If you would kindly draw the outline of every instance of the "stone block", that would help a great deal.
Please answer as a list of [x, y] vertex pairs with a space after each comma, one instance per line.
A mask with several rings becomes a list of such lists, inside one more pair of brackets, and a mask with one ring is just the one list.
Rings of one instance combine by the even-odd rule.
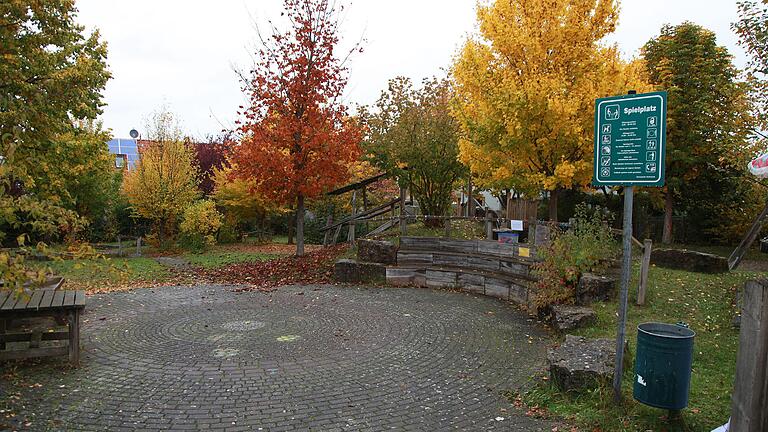
[[506, 280], [491, 278], [489, 277], [485, 279], [485, 295], [498, 298], [504, 300], [509, 300], [510, 288], [510, 283]]
[[[612, 382], [614, 373], [616, 340], [610, 339], [590, 339], [570, 335], [566, 335], [565, 342], [555, 349], [550, 350], [547, 357], [551, 379], [562, 391], [576, 391], [584, 389], [592, 389], [602, 384], [608, 385]], [[625, 359], [629, 359], [628, 345], [625, 345]]]
[[711, 254], [681, 249], [653, 249], [651, 256], [651, 264], [661, 267], [692, 272], [705, 273], [727, 273], [729, 270], [727, 258]]
[[466, 273], [458, 274], [458, 284], [461, 289], [465, 291], [471, 292], [477, 294], [485, 294], [484, 281], [484, 276], [480, 275]]
[[588, 305], [595, 301], [605, 301], [609, 300], [615, 295], [617, 286], [616, 280], [610, 277], [597, 275], [589, 273], [584, 273], [580, 279], [575, 291], [575, 301], [577, 305], [584, 306]]
[[458, 287], [458, 276], [456, 272], [433, 270], [427, 269], [426, 274], [426, 286], [430, 288], [449, 288], [453, 289]]
[[387, 267], [386, 270], [386, 281], [388, 285], [393, 286], [409, 286], [414, 284], [414, 280], [417, 274], [418, 274], [418, 270], [410, 268]]
[[360, 282], [365, 282], [384, 281], [386, 278], [386, 266], [378, 263], [362, 263], [349, 259], [341, 259], [334, 264], [334, 277], [336, 281], [349, 283]]
[[595, 311], [590, 308], [581, 306], [556, 305], [552, 307], [552, 323], [555, 328], [560, 331], [567, 331], [588, 326], [597, 322], [597, 316]]
[[358, 249], [357, 254], [358, 261], [365, 262], [387, 264], [397, 264], [397, 254], [398, 248], [391, 242], [387, 241], [383, 241], [363, 239], [359, 239], [357, 242]]

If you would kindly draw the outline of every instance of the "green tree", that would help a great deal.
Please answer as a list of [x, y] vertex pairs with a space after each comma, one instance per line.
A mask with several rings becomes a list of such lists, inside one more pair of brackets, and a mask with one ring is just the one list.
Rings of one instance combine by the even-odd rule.
[[[0, 125], [0, 241], [21, 245], [31, 234], [53, 238], [62, 234], [75, 232], [84, 227], [85, 221], [76, 211], [85, 193], [78, 189], [78, 183], [98, 169], [98, 162], [85, 160], [89, 156], [78, 153], [85, 147], [93, 149], [91, 138], [86, 145], [78, 128], [80, 120], [93, 119], [101, 112], [103, 88], [110, 77], [106, 65], [106, 44], [99, 40], [98, 31], [86, 36], [83, 27], [75, 21], [77, 13], [73, 0], [47, 0], [33, 1], [10, 0], [0, 2]], [[31, 277], [22, 255], [11, 252], [0, 252], [0, 279], [4, 280], [3, 288], [20, 289], [22, 283]], [[57, 159], [62, 154], [68, 155], [66, 161]]]
[[750, 132], [751, 110], [747, 84], [738, 80], [739, 71], [732, 64], [732, 58], [725, 47], [716, 45], [715, 33], [692, 23], [684, 23], [677, 26], [664, 26], [659, 36], [647, 42], [642, 49], [642, 55], [645, 60], [650, 81], [659, 88], [668, 91], [668, 117], [666, 163], [666, 188], [664, 192], [664, 220], [663, 243], [670, 243], [672, 239], [672, 218], [676, 203], [681, 201], [683, 197], [694, 197], [698, 203], [706, 202], [717, 203], [719, 196], [698, 194], [693, 186], [703, 174], [710, 177], [739, 164], [745, 164], [743, 148]]
[[[410, 187], [423, 213], [432, 216], [443, 216], [449, 212], [452, 192], [456, 182], [468, 171], [458, 160], [458, 124], [450, 114], [449, 105], [452, 98], [452, 91], [448, 81], [435, 78], [424, 80], [422, 88], [416, 90], [408, 78], [399, 77], [389, 81], [388, 89], [383, 92], [371, 111], [365, 108], [361, 109], [361, 117], [368, 128], [368, 133], [364, 146], [375, 165], [395, 175]], [[440, 219], [428, 219], [427, 223], [440, 224]]]
[[151, 115], [146, 131], [148, 140], [143, 142], [140, 148], [141, 158], [132, 169], [124, 176], [123, 189], [135, 215], [152, 221], [159, 245], [165, 247], [175, 231], [180, 217], [187, 207], [195, 201], [199, 194], [197, 186], [197, 170], [194, 163], [193, 151], [184, 142], [181, 130], [174, 116], [164, 108]]
[[14, 0], [0, 4], [0, 78], [0, 154], [4, 162], [0, 195], [7, 199], [8, 195], [34, 194], [36, 200], [47, 200], [56, 205], [64, 204], [70, 191], [59, 187], [61, 172], [59, 156], [65, 153], [78, 153], [67, 146], [74, 143], [66, 136], [77, 133], [77, 120], [94, 119], [101, 111], [103, 90], [110, 75], [106, 68], [106, 44], [100, 41], [98, 30], [87, 37], [83, 35], [84, 28], [75, 22], [76, 12], [74, 2], [65, 0], [28, 2]]

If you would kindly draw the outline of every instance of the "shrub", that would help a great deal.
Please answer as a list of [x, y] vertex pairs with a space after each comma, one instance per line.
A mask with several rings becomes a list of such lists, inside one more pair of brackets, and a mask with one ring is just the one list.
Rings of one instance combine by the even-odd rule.
[[553, 230], [550, 244], [538, 248], [537, 253], [541, 260], [534, 265], [534, 273], [539, 279], [536, 285], [537, 291], [534, 301], [536, 308], [541, 311], [553, 304], [572, 303], [575, 296], [575, 289], [579, 279], [583, 273], [603, 270], [612, 259], [616, 258], [620, 250], [618, 241], [614, 237], [610, 229], [611, 215], [599, 207], [591, 208], [584, 204], [579, 204], [575, 210], [575, 225], [568, 231]]
[[215, 235], [222, 225], [222, 215], [216, 210], [215, 203], [210, 200], [200, 200], [187, 207], [183, 214], [183, 219], [180, 225], [181, 237], [182, 245], [189, 249], [199, 251], [215, 244], [216, 240]]

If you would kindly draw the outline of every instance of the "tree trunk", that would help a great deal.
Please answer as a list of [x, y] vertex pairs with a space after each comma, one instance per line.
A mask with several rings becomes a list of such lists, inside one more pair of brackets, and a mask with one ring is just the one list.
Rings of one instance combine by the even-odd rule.
[[557, 222], [558, 218], [557, 213], [558, 201], [558, 197], [560, 189], [556, 188], [550, 192], [549, 205], [549, 221]]
[[298, 194], [298, 199], [296, 215], [296, 235], [297, 239], [296, 244], [297, 248], [296, 255], [299, 256], [304, 256], [304, 215], [305, 211], [304, 206], [304, 198], [302, 194]]
[[665, 208], [663, 229], [662, 242], [664, 244], [672, 244], [673, 214], [673, 194], [671, 188], [668, 187], [665, 196]]

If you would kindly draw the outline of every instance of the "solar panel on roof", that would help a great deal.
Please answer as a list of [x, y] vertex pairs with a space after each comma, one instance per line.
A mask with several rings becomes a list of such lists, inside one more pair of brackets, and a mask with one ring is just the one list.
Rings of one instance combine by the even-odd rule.
[[140, 157], [136, 140], [132, 139], [125, 139], [117, 138], [109, 141], [107, 145], [110, 153], [117, 155], [125, 155], [128, 163], [128, 168], [132, 170], [135, 165], [136, 161], [138, 161]]

